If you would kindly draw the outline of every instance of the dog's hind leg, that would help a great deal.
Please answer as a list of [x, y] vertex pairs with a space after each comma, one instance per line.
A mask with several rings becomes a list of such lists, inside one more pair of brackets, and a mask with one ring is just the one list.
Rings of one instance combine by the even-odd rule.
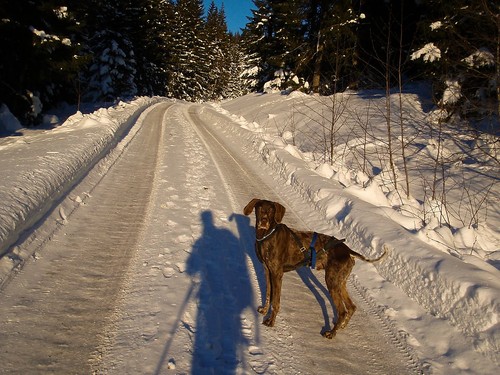
[[342, 285], [338, 279], [338, 270], [334, 267], [327, 267], [325, 270], [325, 280], [330, 294], [334, 303], [335, 307], [337, 311], [337, 321], [332, 329], [323, 333], [323, 336], [329, 339], [331, 339], [335, 336], [338, 329], [342, 326], [342, 322], [345, 320], [347, 312], [344, 303], [341, 289]]
[[340, 284], [342, 299], [345, 305], [346, 309], [346, 315], [344, 320], [340, 324], [339, 328], [345, 328], [356, 310], [356, 306], [353, 302], [349, 295], [347, 288], [347, 282], [355, 263], [354, 259], [351, 257], [349, 257], [348, 261], [342, 264], [341, 271], [340, 269], [337, 276]]
[[348, 293], [346, 282], [343, 283], [341, 294], [342, 292], [342, 298], [345, 304], [347, 312], [344, 320], [339, 328], [343, 329], [346, 327], [357, 308], [356, 306], [351, 299]]

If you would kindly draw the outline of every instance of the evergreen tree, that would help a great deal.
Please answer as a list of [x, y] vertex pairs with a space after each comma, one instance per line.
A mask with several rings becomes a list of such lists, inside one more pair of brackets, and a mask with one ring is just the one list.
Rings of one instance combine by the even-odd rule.
[[202, 0], [178, 0], [175, 6], [175, 10], [173, 22], [175, 26], [172, 31], [172, 36], [171, 52], [167, 67], [168, 73], [167, 93], [170, 96], [191, 101], [201, 100], [205, 94], [203, 89], [207, 86], [208, 76], [208, 72], [205, 64], [206, 56], [206, 50], [202, 36], [204, 28], [203, 12], [203, 5]]
[[[282, 71], [284, 76], [282, 83], [286, 88], [292, 84], [289, 79], [294, 78], [296, 86], [298, 81], [296, 76], [301, 77], [311, 85], [314, 92], [319, 92], [323, 80], [323, 87], [331, 86], [331, 82], [339, 82], [340, 77], [349, 76], [346, 70], [352, 69], [352, 64], [356, 39], [354, 31], [358, 20], [358, 14], [352, 9], [352, 1], [307, 0], [253, 0], [256, 8], [245, 30], [243, 35], [249, 47], [249, 53], [257, 58], [261, 81], [271, 80], [277, 70]], [[347, 86], [348, 79], [344, 79], [343, 86]], [[338, 61], [341, 56], [344, 60], [341, 65]]]
[[90, 100], [112, 100], [121, 96], [131, 97], [137, 93], [136, 76], [136, 64], [134, 47], [130, 31], [133, 17], [129, 0], [90, 0], [81, 5], [83, 11], [86, 17], [86, 43], [87, 51], [92, 59], [88, 71], [83, 78], [87, 84], [86, 91], [86, 98]]
[[281, 51], [277, 45], [277, 41], [275, 37], [276, 31], [276, 16], [270, 0], [253, 0], [255, 9], [252, 10], [252, 15], [243, 32], [243, 40], [254, 67], [255, 72], [253, 78], [257, 81], [256, 88], [261, 89], [264, 83], [272, 78], [275, 71], [281, 68], [281, 63], [274, 58], [276, 51]]
[[220, 99], [244, 92], [240, 75], [245, 66], [245, 56], [240, 49], [239, 38], [231, 35], [227, 30], [224, 8], [218, 9], [212, 3], [205, 23], [202, 0], [91, 0], [83, 2], [75, 0], [20, 0], [15, 2], [0, 0], [0, 9], [2, 16], [0, 23], [0, 40], [4, 53], [0, 54], [0, 101], [8, 104], [12, 111], [26, 123], [39, 113], [38, 98], [45, 104], [53, 104], [60, 99], [77, 101], [82, 96], [85, 100], [108, 101], [135, 95], [167, 95], [188, 100]]
[[462, 116], [489, 116], [494, 112], [498, 113], [499, 93], [498, 89], [500, 56], [498, 47], [500, 38], [500, 7], [497, 2], [486, 0], [475, 2], [463, 0], [456, 0], [451, 3], [432, 0], [424, 1], [425, 10], [423, 20], [419, 25], [421, 38], [418, 46], [412, 56], [414, 60], [424, 62], [421, 66], [427, 76], [431, 77], [434, 84], [436, 102], [451, 115], [457, 109]]
[[78, 26], [66, 7], [62, 6], [60, 1], [53, 0], [45, 2], [24, 0], [15, 1], [1, 0], [0, 5], [0, 12], [2, 16], [0, 22], [0, 43], [1, 47], [0, 60], [0, 101], [6, 104], [12, 112], [26, 124], [36, 123], [42, 106], [49, 107], [61, 99], [75, 98], [72, 86], [79, 67], [79, 62], [75, 57], [78, 46], [73, 42], [71, 34]]
[[355, 32], [359, 19], [359, 14], [352, 6], [352, 1], [346, 0], [334, 2], [326, 0], [315, 0], [308, 2], [304, 2], [302, 6], [305, 26], [304, 35], [305, 44], [298, 68], [300, 68], [299, 74], [306, 76], [313, 92], [336, 92], [344, 89], [351, 83], [353, 72], [354, 51], [356, 43]]
[[173, 20], [174, 8], [173, 0], [141, 0], [132, 2], [130, 12], [132, 17], [136, 19], [130, 31], [131, 39], [134, 46], [136, 61], [136, 79], [139, 95], [165, 95], [167, 82], [166, 63], [168, 61], [170, 52], [170, 38]]
[[280, 20], [276, 36], [281, 39], [281, 42], [284, 48], [283, 61], [286, 66], [298, 66], [303, 58], [307, 43], [309, 37], [307, 27], [306, 17], [303, 16], [308, 3], [301, 0], [293, 0], [289, 1], [282, 1], [274, 5], [275, 12], [284, 16], [279, 17]]
[[207, 59], [206, 63], [208, 68], [207, 94], [205, 99], [221, 99], [227, 95], [227, 86], [229, 82], [231, 73], [230, 42], [230, 38], [227, 28], [223, 6], [219, 11], [212, 0], [207, 16], [205, 27], [204, 37], [207, 48]]
[[235, 35], [232, 35], [229, 42], [229, 79], [223, 93], [223, 97], [226, 98], [238, 97], [250, 92], [253, 88], [245, 73], [248, 71], [251, 66], [249, 59], [242, 46], [241, 36], [239, 34]]

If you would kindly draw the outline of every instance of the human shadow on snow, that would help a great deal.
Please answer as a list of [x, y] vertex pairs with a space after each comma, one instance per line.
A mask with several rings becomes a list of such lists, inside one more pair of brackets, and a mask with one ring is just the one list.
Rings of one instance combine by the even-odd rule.
[[203, 211], [201, 215], [203, 230], [201, 237], [194, 244], [187, 264], [186, 271], [198, 284], [197, 292], [198, 308], [195, 326], [192, 365], [192, 374], [232, 374], [236, 372], [239, 363], [244, 362], [244, 354], [248, 350], [249, 342], [243, 331], [244, 325], [242, 318], [244, 310], [252, 306], [253, 292], [245, 259], [245, 255], [241, 248], [239, 239], [229, 230], [215, 226], [212, 211]]

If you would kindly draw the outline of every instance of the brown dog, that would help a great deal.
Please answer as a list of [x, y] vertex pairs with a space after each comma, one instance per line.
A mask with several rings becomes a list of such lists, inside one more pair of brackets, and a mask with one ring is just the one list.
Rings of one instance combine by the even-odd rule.
[[357, 308], [349, 296], [346, 284], [355, 262], [353, 256], [368, 262], [375, 262], [379, 260], [385, 255], [385, 251], [379, 258], [370, 260], [352, 250], [340, 240], [332, 236], [310, 232], [304, 232], [292, 230], [281, 222], [285, 212], [285, 207], [278, 203], [254, 198], [250, 201], [243, 210], [244, 214], [249, 216], [255, 208], [256, 222], [256, 240], [255, 247], [258, 259], [263, 263], [266, 277], [266, 297], [264, 306], [258, 307], [258, 312], [266, 317], [271, 306], [271, 312], [268, 317], [263, 320], [264, 325], [273, 326], [280, 307], [280, 300], [282, 280], [284, 273], [306, 265], [314, 266], [314, 258], [316, 258], [315, 269], [320, 270], [325, 269], [325, 279], [327, 287], [337, 310], [338, 318], [334, 328], [322, 334], [327, 338], [333, 338], [339, 328], [345, 328]]

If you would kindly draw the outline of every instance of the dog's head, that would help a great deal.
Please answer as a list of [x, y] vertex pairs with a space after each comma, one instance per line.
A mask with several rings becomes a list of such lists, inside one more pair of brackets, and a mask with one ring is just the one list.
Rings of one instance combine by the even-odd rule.
[[272, 227], [281, 222], [286, 210], [280, 203], [254, 198], [244, 207], [243, 213], [248, 216], [255, 208], [256, 222], [256, 230], [268, 230]]

